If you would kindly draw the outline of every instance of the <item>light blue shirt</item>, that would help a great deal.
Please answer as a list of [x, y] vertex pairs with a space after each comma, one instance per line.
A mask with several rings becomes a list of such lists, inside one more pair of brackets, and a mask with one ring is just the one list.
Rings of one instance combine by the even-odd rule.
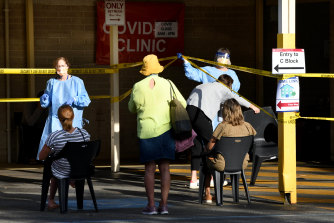
[[55, 131], [63, 129], [57, 115], [58, 109], [61, 105], [65, 104], [66, 101], [71, 98], [75, 98], [72, 106], [74, 113], [73, 127], [82, 128], [82, 121], [83, 109], [89, 105], [91, 101], [85, 88], [84, 83], [81, 79], [75, 76], [71, 76], [68, 80], [62, 81], [58, 79], [54, 78], [49, 79], [44, 93], [48, 95], [48, 100], [43, 101], [43, 100], [40, 101], [43, 108], [49, 108], [49, 114], [46, 121], [40, 142], [38, 151], [37, 156], [37, 160], [39, 156], [39, 153], [42, 149], [49, 134]]
[[[203, 83], [213, 82], [217, 81], [216, 80], [202, 71], [193, 67], [192, 67], [190, 63], [184, 63], [185, 74], [188, 79]], [[200, 67], [211, 75], [217, 79], [218, 79], [220, 75], [226, 74], [230, 76], [233, 80], [232, 89], [233, 90], [237, 92], [240, 88], [240, 82], [237, 75], [236, 74], [234, 70], [229, 69], [225, 71], [220, 70], [215, 67], [211, 66]]]

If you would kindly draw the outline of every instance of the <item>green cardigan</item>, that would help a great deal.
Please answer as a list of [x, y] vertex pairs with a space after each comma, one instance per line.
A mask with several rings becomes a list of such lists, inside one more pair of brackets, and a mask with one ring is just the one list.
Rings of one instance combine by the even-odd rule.
[[[176, 96], [183, 106], [186, 107], [186, 101], [173, 83], [155, 74], [153, 74], [138, 82], [134, 84], [131, 95], [128, 105], [130, 112], [137, 113], [137, 136], [141, 139], [146, 139], [155, 137], [159, 136], [167, 131], [171, 129], [170, 110], [169, 103], [171, 99], [171, 87], [170, 82], [172, 83]], [[149, 83], [152, 78], [154, 79], [155, 85], [152, 89], [149, 87]]]

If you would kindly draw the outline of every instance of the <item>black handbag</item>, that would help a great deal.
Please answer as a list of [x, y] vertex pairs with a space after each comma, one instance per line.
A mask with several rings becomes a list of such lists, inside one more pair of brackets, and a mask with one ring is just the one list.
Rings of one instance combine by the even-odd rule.
[[170, 80], [168, 80], [170, 84], [171, 88], [170, 89], [171, 98], [170, 105], [170, 117], [172, 125], [173, 134], [175, 139], [179, 139], [180, 140], [188, 138], [192, 136], [192, 126], [188, 114], [186, 110], [181, 103], [177, 98], [175, 92], [171, 83]]

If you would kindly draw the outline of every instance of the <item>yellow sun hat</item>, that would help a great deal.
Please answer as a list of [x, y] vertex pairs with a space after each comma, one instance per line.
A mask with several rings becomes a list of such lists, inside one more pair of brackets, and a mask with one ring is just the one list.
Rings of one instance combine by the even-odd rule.
[[164, 69], [164, 67], [160, 65], [159, 61], [157, 56], [153, 54], [149, 54], [143, 58], [143, 65], [140, 71], [140, 73], [146, 76], [150, 75], [151, 74], [156, 74], [161, 73]]

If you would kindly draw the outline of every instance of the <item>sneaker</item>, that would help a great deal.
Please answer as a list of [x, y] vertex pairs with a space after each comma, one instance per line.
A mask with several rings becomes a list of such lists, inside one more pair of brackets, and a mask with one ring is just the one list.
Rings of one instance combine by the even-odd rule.
[[190, 183], [189, 188], [192, 189], [198, 189], [199, 187], [199, 182], [197, 179], [197, 182], [190, 181]]
[[165, 215], [169, 214], [167, 206], [162, 206], [160, 207], [159, 205], [158, 210], [158, 214]]
[[203, 202], [205, 204], [212, 204], [213, 201], [212, 200], [208, 200], [204, 199]]
[[147, 215], [156, 215], [157, 213], [156, 207], [151, 207], [147, 206], [142, 210], [142, 214]]
[[228, 185], [228, 181], [226, 180], [224, 180], [223, 185], [224, 186]]

